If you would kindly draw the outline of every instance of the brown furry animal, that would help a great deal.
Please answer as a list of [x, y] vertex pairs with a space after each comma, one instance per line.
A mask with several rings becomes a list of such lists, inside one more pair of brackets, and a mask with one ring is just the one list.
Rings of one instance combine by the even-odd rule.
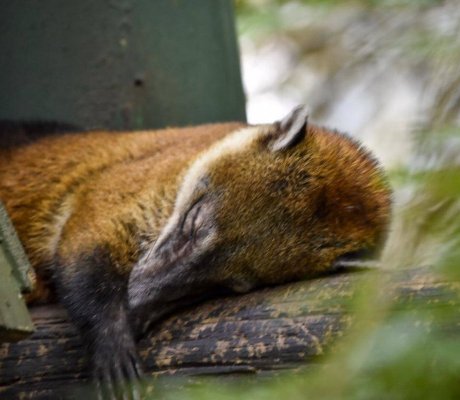
[[178, 306], [229, 290], [243, 292], [259, 287], [310, 277], [330, 269], [343, 257], [378, 248], [386, 232], [390, 211], [390, 192], [382, 171], [369, 153], [348, 137], [307, 123], [306, 108], [299, 107], [283, 120], [271, 125], [247, 126], [237, 123], [206, 125], [197, 127], [126, 133], [92, 132], [49, 137], [11, 150], [0, 160], [0, 193], [38, 276], [39, 282], [31, 300], [47, 300], [50, 286], [81, 331], [90, 353], [96, 378], [110, 386], [113, 380], [133, 379], [140, 374], [134, 338], [143, 334], [151, 323]]

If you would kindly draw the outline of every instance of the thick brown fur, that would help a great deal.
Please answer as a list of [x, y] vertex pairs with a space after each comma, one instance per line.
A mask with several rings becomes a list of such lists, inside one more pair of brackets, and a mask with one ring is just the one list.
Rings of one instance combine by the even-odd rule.
[[[274, 158], [268, 153], [256, 148], [261, 144], [256, 142], [252, 151], [242, 158], [250, 161], [244, 169], [235, 168], [241, 158], [239, 154], [224, 158], [213, 170], [217, 184], [226, 183], [228, 189], [219, 208], [219, 218], [231, 227], [234, 237], [246, 236], [258, 239], [258, 244], [246, 243], [245, 257], [239, 268], [250, 268], [255, 279], [266, 284], [274, 284], [315, 275], [330, 268], [336, 258], [345, 253], [375, 246], [381, 239], [388, 220], [388, 189], [374, 159], [354, 141], [343, 135], [309, 124], [305, 140], [283, 156]], [[252, 203], [251, 212], [258, 212], [246, 218], [240, 204]], [[226, 270], [229, 275], [238, 274], [234, 263]], [[282, 235], [266, 227], [275, 226], [288, 233]], [[298, 189], [300, 185], [308, 188], [308, 197]], [[247, 182], [246, 191], [240, 185], [242, 181]], [[229, 238], [225, 238], [223, 243], [230, 243]], [[248, 222], [258, 220], [258, 225]]]
[[139, 252], [140, 240], [144, 237], [154, 240], [171, 212], [181, 175], [194, 158], [218, 139], [243, 126], [238, 123], [228, 123], [181, 129], [139, 132], [89, 132], [49, 137], [32, 145], [9, 150], [9, 158], [0, 152], [0, 197], [5, 204], [38, 277], [36, 288], [28, 297], [30, 302], [36, 301], [43, 302], [49, 300], [52, 294], [42, 280], [48, 280], [49, 273], [46, 269], [52, 268], [55, 257], [70, 261], [81, 254], [90, 252], [101, 243], [109, 247], [114, 263], [114, 272], [126, 276]]
[[5, 204], [38, 277], [36, 288], [28, 301], [48, 301], [55, 292], [79, 328], [89, 349], [96, 379], [110, 387], [113, 380], [132, 379], [139, 374], [134, 337], [144, 333], [149, 324], [177, 307], [220, 292], [224, 288], [238, 292], [313, 276], [332, 268], [340, 258], [364, 250], [376, 250], [385, 236], [390, 212], [390, 192], [383, 173], [371, 155], [348, 136], [306, 123], [306, 108], [300, 107], [279, 123], [251, 127], [238, 123], [215, 124], [196, 127], [137, 132], [87, 132], [49, 137], [0, 152], [0, 197]]

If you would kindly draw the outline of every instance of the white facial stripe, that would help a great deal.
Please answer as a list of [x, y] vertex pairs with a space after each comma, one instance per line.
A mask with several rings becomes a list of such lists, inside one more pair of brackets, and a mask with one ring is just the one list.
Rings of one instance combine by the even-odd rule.
[[250, 127], [239, 130], [232, 133], [216, 143], [208, 150], [202, 153], [191, 166], [184, 178], [176, 199], [175, 212], [182, 211], [186, 206], [198, 182], [205, 175], [211, 164], [225, 155], [239, 152], [249, 147], [251, 143], [263, 134], [266, 130], [264, 126]]
[[62, 202], [57, 211], [53, 220], [53, 229], [48, 239], [48, 243], [45, 248], [49, 251], [49, 256], [53, 257], [56, 253], [58, 246], [64, 227], [71, 216], [75, 201], [74, 196], [70, 195]]
[[256, 127], [250, 127], [235, 131], [216, 143], [198, 157], [191, 166], [185, 176], [179, 189], [173, 213], [160, 234], [156, 243], [161, 243], [165, 237], [169, 235], [179, 221], [180, 217], [187, 208], [195, 188], [199, 181], [205, 174], [211, 164], [226, 154], [236, 153], [245, 149], [256, 139], [265, 133], [267, 127], [261, 126]]

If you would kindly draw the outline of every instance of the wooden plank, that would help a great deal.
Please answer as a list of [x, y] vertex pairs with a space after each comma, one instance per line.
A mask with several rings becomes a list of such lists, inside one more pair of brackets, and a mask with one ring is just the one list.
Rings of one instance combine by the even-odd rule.
[[31, 289], [31, 282], [28, 275], [31, 267], [20, 241], [3, 205], [0, 200], [0, 244], [2, 247], [7, 261], [12, 267], [13, 274], [19, 285], [21, 292], [27, 291]]
[[1, 245], [0, 248], [0, 342], [7, 341], [14, 341], [22, 339], [34, 331], [33, 324], [22, 296], [17, 282], [13, 275], [10, 264]]
[[[366, 274], [353, 273], [336, 275], [259, 291], [245, 295], [213, 300], [191, 309], [185, 310], [167, 319], [153, 332], [139, 343], [140, 354], [148, 374], [155, 376], [180, 376], [248, 374], [263, 374], [295, 366], [317, 363], [338, 337], [342, 336], [353, 319], [350, 313], [350, 303]], [[27, 339], [15, 344], [3, 344], [0, 348], [0, 398], [33, 398], [51, 395], [83, 382], [88, 376], [86, 363], [79, 336], [67, 319], [65, 311], [57, 305], [33, 308], [31, 312], [37, 331]], [[457, 283], [445, 282], [425, 269], [384, 273], [381, 277], [390, 277], [395, 291], [386, 294], [395, 300], [396, 310], [414, 306], [433, 307], [460, 305], [459, 287]]]
[[13, 341], [21, 339], [33, 332], [33, 325], [26, 306], [22, 297], [21, 292], [31, 287], [27, 274], [29, 267], [29, 263], [22, 247], [19, 241], [3, 206], [0, 201], [0, 341]]

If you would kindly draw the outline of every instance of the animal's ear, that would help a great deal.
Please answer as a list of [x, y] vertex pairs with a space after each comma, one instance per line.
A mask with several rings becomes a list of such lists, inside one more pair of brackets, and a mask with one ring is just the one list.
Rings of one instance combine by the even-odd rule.
[[276, 130], [275, 135], [270, 144], [270, 149], [274, 152], [282, 151], [291, 148], [303, 140], [306, 134], [307, 129], [308, 111], [305, 105], [298, 106], [279, 122], [275, 123], [275, 128]]

